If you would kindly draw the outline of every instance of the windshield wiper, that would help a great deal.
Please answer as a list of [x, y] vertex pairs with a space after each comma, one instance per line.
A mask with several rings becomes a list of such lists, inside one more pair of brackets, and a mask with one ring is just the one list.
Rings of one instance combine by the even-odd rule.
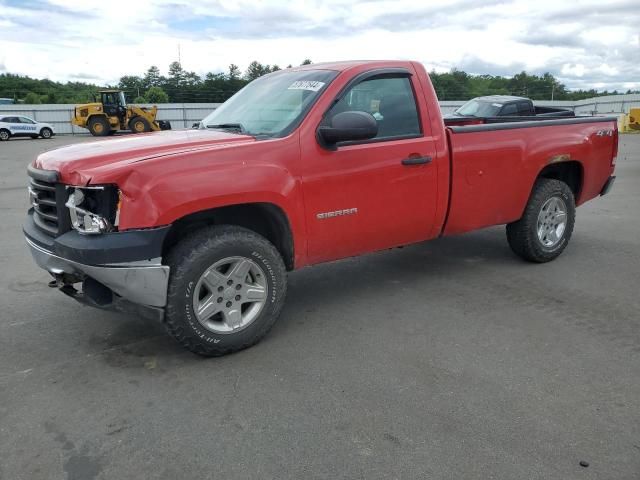
[[231, 131], [237, 133], [246, 134], [246, 131], [242, 124], [238, 123], [222, 123], [224, 124], [219, 124], [207, 125], [207, 128], [216, 129], [226, 130]]

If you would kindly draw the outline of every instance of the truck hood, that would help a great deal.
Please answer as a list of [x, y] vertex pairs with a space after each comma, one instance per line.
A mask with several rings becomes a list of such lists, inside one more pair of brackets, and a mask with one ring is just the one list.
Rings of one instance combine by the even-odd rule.
[[213, 150], [231, 146], [255, 142], [254, 137], [215, 130], [174, 130], [118, 137], [102, 140], [86, 142], [54, 149], [38, 156], [34, 163], [35, 168], [58, 171], [63, 183], [82, 185], [90, 182], [94, 170], [98, 169], [103, 173], [110, 168], [119, 169], [128, 164], [154, 158], [198, 150], [209, 149]]

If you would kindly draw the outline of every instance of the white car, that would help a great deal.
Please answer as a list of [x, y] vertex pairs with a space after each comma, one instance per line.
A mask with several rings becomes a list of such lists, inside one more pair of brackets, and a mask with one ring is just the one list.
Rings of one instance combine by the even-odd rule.
[[47, 123], [38, 122], [28, 117], [12, 115], [0, 116], [0, 141], [6, 141], [13, 137], [27, 137], [36, 138], [41, 137], [47, 139], [51, 138], [55, 133], [53, 127]]

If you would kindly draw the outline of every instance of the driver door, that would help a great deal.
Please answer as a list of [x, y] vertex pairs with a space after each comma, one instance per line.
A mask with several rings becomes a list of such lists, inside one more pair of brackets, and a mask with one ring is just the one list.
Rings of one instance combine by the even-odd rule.
[[436, 156], [433, 138], [423, 127], [428, 124], [426, 112], [420, 112], [415, 92], [422, 92], [410, 72], [368, 76], [350, 87], [336, 99], [321, 124], [329, 123], [332, 116], [343, 111], [365, 111], [373, 115], [378, 124], [378, 136], [369, 140], [339, 144], [335, 150], [324, 149], [314, 138], [301, 141], [302, 157], [306, 172], [303, 176], [303, 186], [308, 237], [308, 259], [312, 264], [425, 240], [430, 236], [435, 218], [437, 170], [430, 160]]

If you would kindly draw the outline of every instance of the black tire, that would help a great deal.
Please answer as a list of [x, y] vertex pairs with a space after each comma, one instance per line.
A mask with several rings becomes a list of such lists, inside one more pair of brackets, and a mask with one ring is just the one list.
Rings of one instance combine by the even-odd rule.
[[136, 133], [143, 133], [151, 131], [151, 127], [148, 121], [144, 118], [140, 116], [135, 116], [137, 117], [132, 118], [129, 124], [129, 128], [131, 132]]
[[[167, 257], [167, 263], [170, 268], [170, 274], [165, 322], [168, 333], [172, 336], [185, 348], [197, 354], [205, 356], [218, 356], [238, 351], [253, 345], [264, 337], [277, 319], [284, 304], [287, 286], [287, 277], [284, 263], [277, 249], [267, 240], [253, 231], [237, 226], [222, 225], [202, 228], [184, 239], [173, 248]], [[198, 320], [194, 308], [194, 295], [201, 293], [196, 291], [199, 279], [212, 265], [231, 257], [242, 257], [255, 263], [261, 270], [267, 286], [264, 304], [255, 319], [237, 331], [226, 333], [215, 332], [205, 326]]]
[[11, 134], [9, 130], [5, 129], [0, 129], [0, 141], [7, 141], [11, 138]]
[[101, 116], [93, 116], [89, 121], [88, 126], [90, 133], [94, 136], [108, 136], [111, 129], [108, 121], [105, 117]]
[[40, 136], [44, 139], [49, 139], [51, 138], [53, 133], [51, 129], [46, 127], [43, 127], [40, 132]]
[[[572, 190], [563, 181], [542, 178], [537, 180], [530, 198], [521, 219], [507, 225], [506, 230], [508, 242], [512, 250], [519, 256], [528, 261], [539, 263], [548, 262], [558, 257], [565, 249], [571, 237], [575, 222], [575, 202]], [[554, 198], [560, 199], [566, 208], [566, 225], [552, 245], [546, 245], [544, 241], [546, 237], [541, 238], [538, 234], [539, 222], [539, 216], [546, 214], [542, 210]], [[544, 222], [548, 221], [550, 225], [555, 225], [556, 220], [546, 220]], [[540, 225], [546, 225], [542, 221]]]

